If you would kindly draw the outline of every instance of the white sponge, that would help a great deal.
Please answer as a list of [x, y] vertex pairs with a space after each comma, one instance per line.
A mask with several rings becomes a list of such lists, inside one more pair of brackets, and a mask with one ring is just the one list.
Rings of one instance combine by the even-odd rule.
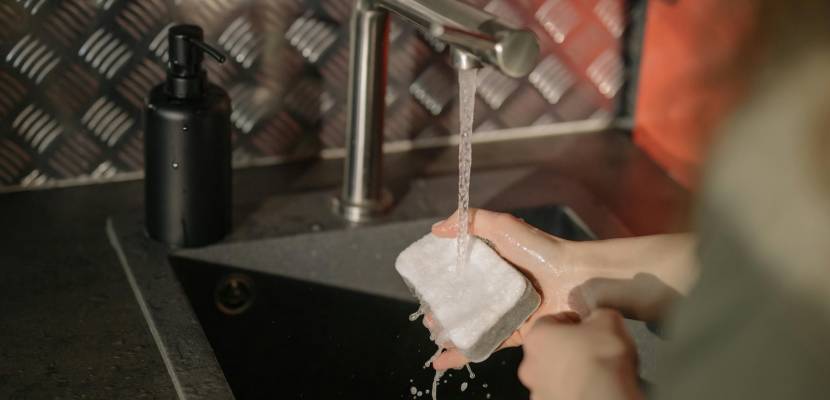
[[419, 300], [424, 311], [431, 314], [436, 323], [436, 329], [432, 332], [438, 344], [449, 342], [470, 360], [476, 362], [483, 361], [531, 315], [539, 305], [540, 297], [526, 278], [479, 238], [472, 238], [468, 265], [452, 269], [456, 262], [456, 238], [440, 238], [429, 233], [405, 249], [396, 259], [396, 269], [412, 292]]

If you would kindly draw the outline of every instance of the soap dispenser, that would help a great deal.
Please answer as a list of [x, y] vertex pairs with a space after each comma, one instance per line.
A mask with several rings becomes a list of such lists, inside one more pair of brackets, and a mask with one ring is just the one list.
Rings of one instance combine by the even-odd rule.
[[150, 237], [173, 247], [198, 247], [218, 241], [228, 233], [231, 223], [231, 170], [230, 125], [231, 103], [228, 95], [223, 89], [209, 82], [202, 64], [205, 53], [221, 63], [226, 59], [220, 52], [204, 42], [202, 28], [192, 25], [176, 25], [168, 29], [168, 65], [166, 81], [153, 88], [148, 96], [144, 110], [145, 194], [146, 231]]

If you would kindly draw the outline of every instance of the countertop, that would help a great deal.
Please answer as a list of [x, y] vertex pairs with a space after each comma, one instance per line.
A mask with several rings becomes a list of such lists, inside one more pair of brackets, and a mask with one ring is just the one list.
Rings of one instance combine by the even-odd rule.
[[[0, 194], [0, 294], [0, 398], [175, 398], [175, 391], [104, 229], [108, 216], [143, 213], [142, 182], [134, 181], [69, 188]], [[631, 235], [684, 230], [688, 226], [689, 196], [651, 161], [620, 130], [474, 145], [473, 182], [477, 171], [503, 169], [521, 164], [539, 166], [516, 187], [517, 194], [525, 190], [562, 191], [568, 187], [537, 187], [540, 177], [563, 176], [583, 187], [587, 195], [583, 200], [607, 208], [617, 220], [607, 222], [624, 226]], [[335, 189], [340, 179], [341, 159], [323, 159], [239, 170], [234, 173], [234, 238], [267, 225], [268, 208], [286, 194]], [[416, 180], [420, 177], [455, 174], [456, 149], [447, 147], [387, 154], [385, 171], [393, 192], [407, 189], [397, 184]], [[498, 199], [485, 205], [498, 208]]]

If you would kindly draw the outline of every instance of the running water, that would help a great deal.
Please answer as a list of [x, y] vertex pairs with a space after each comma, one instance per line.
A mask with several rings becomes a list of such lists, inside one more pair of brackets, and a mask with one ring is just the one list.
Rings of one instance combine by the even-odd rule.
[[465, 268], [468, 260], [470, 239], [469, 230], [469, 194], [471, 161], [471, 140], [474, 111], [476, 84], [476, 69], [459, 70], [459, 107], [460, 111], [459, 120], [460, 141], [459, 146], [459, 167], [458, 198], [459, 230], [457, 241], [457, 265], [461, 268]]
[[439, 382], [439, 381], [444, 374], [445, 371], [441, 370], [443, 371], [436, 370], [435, 373], [432, 385], [432, 400], [437, 400], [437, 389]]
[[[469, 194], [471, 162], [471, 140], [474, 111], [476, 84], [476, 69], [459, 70], [459, 107], [460, 111], [459, 120], [460, 141], [459, 146], [459, 172], [458, 195], [459, 232], [457, 240], [457, 260], [456, 265], [460, 268], [465, 268], [468, 262], [470, 237], [469, 232]], [[436, 370], [432, 383], [431, 394], [433, 400], [437, 400], [437, 391], [439, 382], [445, 371]], [[444, 350], [440, 345], [435, 354], [430, 357], [424, 365], [426, 369]], [[420, 309], [409, 316], [411, 322], [424, 314], [424, 309]], [[471, 379], [475, 377], [468, 364], [467, 366]], [[461, 390], [466, 390], [466, 381]], [[451, 271], [455, 270], [456, 266], [452, 265]]]
[[[440, 379], [443, 375], [445, 371], [440, 371], [436, 369], [432, 384], [432, 399], [437, 400], [437, 389]], [[436, 352], [429, 359], [424, 365], [424, 369], [425, 368], [429, 367], [436, 358], [441, 355], [444, 349], [443, 347], [439, 346]]]

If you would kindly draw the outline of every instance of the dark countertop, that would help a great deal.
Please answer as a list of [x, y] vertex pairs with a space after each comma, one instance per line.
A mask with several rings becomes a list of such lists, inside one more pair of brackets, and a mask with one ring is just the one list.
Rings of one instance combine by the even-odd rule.
[[117, 210], [129, 209], [140, 210], [140, 185], [134, 182], [0, 195], [1, 234], [0, 247], [0, 311], [0, 399], [79, 398], [174, 398], [173, 388], [122, 271], [104, 233], [104, 222], [107, 215]]
[[[142, 213], [142, 182], [129, 182], [80, 187], [4, 194], [0, 195], [0, 265], [3, 275], [0, 286], [0, 398], [175, 398], [175, 391], [105, 232], [107, 216]], [[583, 200], [607, 208], [632, 235], [682, 230], [687, 224], [689, 197], [632, 144], [623, 132], [606, 132], [597, 134], [561, 136], [475, 145], [473, 184], [476, 171], [501, 169], [519, 164], [541, 166], [515, 186], [516, 193], [524, 190], [567, 191], [566, 187], [539, 187], [540, 178], [564, 175], [587, 190]], [[280, 202], [281, 194], [335, 189], [340, 179], [340, 160], [316, 160], [276, 166], [246, 169], [235, 172], [235, 237], [274, 225], [267, 210]], [[413, 178], [455, 174], [455, 152], [454, 148], [436, 148], [386, 155], [387, 175], [394, 191], [405, 191]], [[498, 208], [498, 196], [486, 205]]]

